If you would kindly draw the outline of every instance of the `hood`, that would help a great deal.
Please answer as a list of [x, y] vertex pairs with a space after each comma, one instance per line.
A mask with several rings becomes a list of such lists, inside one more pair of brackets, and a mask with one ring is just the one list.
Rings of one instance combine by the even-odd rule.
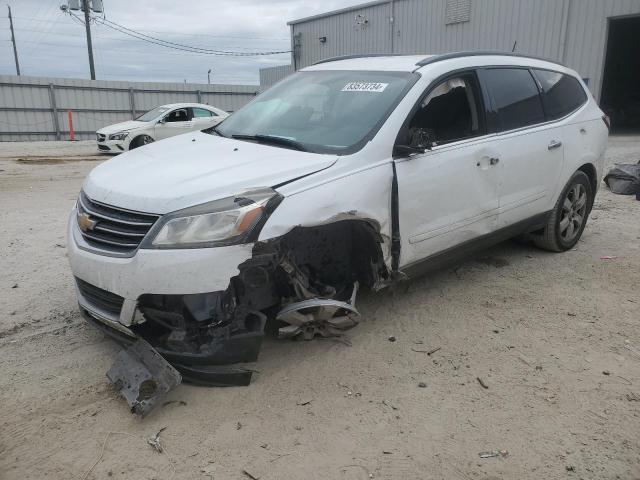
[[148, 122], [144, 122], [133, 120], [123, 122], [107, 126], [98, 130], [97, 129], [97, 133], [108, 135], [120, 132], [148, 126], [152, 123]]
[[328, 168], [336, 162], [337, 156], [310, 153], [226, 138], [198, 132], [176, 136], [129, 151], [103, 163], [90, 172], [82, 188], [90, 198], [99, 202], [131, 210], [150, 213], [163, 214], [233, 195], [250, 188], [269, 187]]

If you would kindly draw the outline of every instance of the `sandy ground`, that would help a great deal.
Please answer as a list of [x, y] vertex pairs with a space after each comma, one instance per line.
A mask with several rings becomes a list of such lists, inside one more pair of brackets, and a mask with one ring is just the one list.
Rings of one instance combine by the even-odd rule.
[[[77, 313], [71, 277], [65, 255], [65, 223], [85, 175], [104, 157], [78, 160], [94, 153], [92, 142], [49, 144], [0, 144], [0, 246], [0, 478], [5, 479], [292, 479], [640, 479], [640, 202], [600, 189], [589, 224], [576, 250], [554, 255], [509, 241], [459, 266], [397, 287], [394, 291], [361, 295], [362, 324], [347, 333], [351, 344], [328, 340], [305, 342], [267, 340], [250, 387], [211, 389], [182, 385], [170, 394], [170, 402], [143, 420], [133, 417], [104, 376], [119, 347], [83, 322]], [[640, 137], [611, 138], [607, 162], [636, 162], [640, 157]], [[166, 426], [160, 436], [165, 453], [156, 453], [145, 440]], [[498, 457], [480, 458], [484, 451], [506, 451]], [[14, 159], [27, 154], [43, 157], [40, 161]], [[50, 159], [54, 155], [71, 155], [64, 163]]]

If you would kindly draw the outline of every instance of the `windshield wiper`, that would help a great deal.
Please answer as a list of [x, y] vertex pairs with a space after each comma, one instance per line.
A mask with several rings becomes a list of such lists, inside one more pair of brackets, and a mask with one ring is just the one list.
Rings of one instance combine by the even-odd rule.
[[201, 130], [201, 132], [209, 134], [214, 133], [219, 136], [223, 137], [227, 137], [224, 135], [217, 129], [218, 125], [216, 125], [203, 130]]
[[232, 138], [242, 140], [251, 140], [256, 141], [259, 143], [266, 144], [279, 145], [285, 147], [291, 148], [302, 151], [309, 151], [302, 144], [292, 139], [284, 137], [270, 135], [260, 134], [251, 135], [239, 134], [230, 135]]

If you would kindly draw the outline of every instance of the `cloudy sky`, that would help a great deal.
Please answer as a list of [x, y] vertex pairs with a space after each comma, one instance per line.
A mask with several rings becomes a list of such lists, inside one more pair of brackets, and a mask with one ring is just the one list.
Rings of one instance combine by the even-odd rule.
[[[218, 50], [238, 52], [281, 51], [290, 49], [288, 21], [364, 2], [358, 0], [103, 0], [106, 19], [133, 30], [176, 43]], [[92, 26], [96, 75], [98, 79], [207, 83], [207, 69], [212, 69], [212, 83], [259, 83], [258, 68], [290, 63], [290, 54], [249, 57], [224, 57], [178, 51], [144, 42], [108, 28], [97, 21]], [[89, 72], [84, 25], [58, 8], [65, 0], [7, 0], [12, 10], [21, 71], [22, 75], [81, 78], [89, 78]], [[6, 6], [0, 7], [0, 74], [15, 74], [15, 69]]]

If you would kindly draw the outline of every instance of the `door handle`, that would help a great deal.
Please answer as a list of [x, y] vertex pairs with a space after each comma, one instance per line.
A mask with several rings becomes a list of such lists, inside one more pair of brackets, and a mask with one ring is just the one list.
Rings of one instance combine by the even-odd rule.
[[551, 150], [559, 148], [562, 146], [562, 142], [556, 140], [552, 140], [549, 144], [548, 146], [548, 150]]

